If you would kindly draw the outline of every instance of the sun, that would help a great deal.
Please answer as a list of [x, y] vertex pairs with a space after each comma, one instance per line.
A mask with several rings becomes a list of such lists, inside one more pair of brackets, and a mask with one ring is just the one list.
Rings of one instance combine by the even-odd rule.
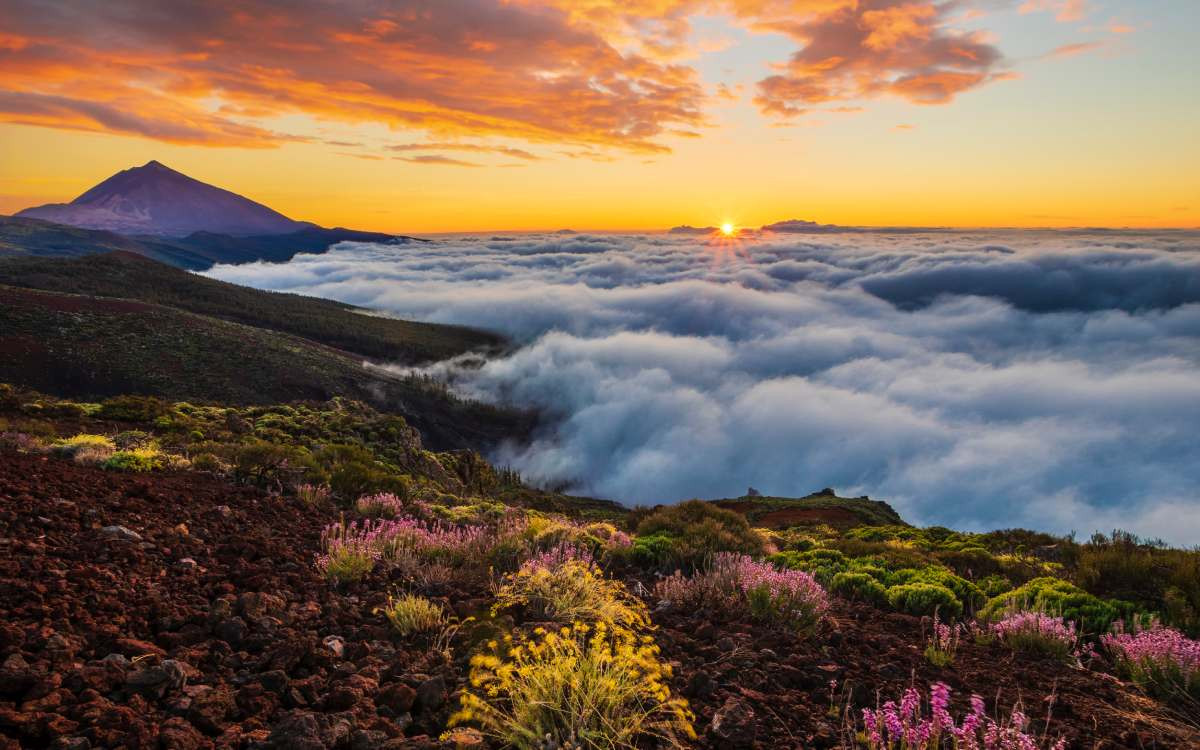
[[735, 228], [733, 224], [729, 222], [726, 222], [721, 224], [719, 228], [721, 233], [726, 236], [731, 236], [735, 233]]

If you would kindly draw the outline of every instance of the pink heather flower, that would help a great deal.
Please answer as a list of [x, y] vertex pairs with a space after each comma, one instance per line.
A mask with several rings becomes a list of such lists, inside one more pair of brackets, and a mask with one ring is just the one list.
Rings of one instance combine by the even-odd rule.
[[1065, 658], [1075, 653], [1078, 639], [1075, 623], [1041, 612], [1017, 611], [1007, 615], [1001, 620], [992, 624], [990, 628], [991, 633], [1002, 642], [1015, 649], [1034, 650], [1054, 654]]
[[523, 564], [527, 567], [534, 568], [555, 569], [570, 561], [578, 561], [591, 565], [594, 561], [591, 551], [566, 542], [562, 542], [554, 547], [531, 558]]
[[357, 500], [355, 508], [362, 515], [393, 517], [403, 515], [405, 507], [404, 503], [399, 497], [392, 493], [378, 493], [371, 495], [364, 495]]
[[824, 588], [807, 572], [792, 570], [781, 570], [768, 563], [757, 563], [748, 556], [720, 555], [717, 564], [729, 566], [736, 576], [741, 591], [751, 599], [752, 609], [756, 603], [762, 604], [762, 611], [758, 615], [783, 622], [787, 622], [803, 628], [816, 624], [828, 609], [828, 596]]
[[1157, 626], [1134, 633], [1120, 632], [1102, 637], [1103, 645], [1112, 653], [1118, 664], [1136, 682], [1164, 689], [1174, 686], [1195, 694], [1200, 694], [1200, 641], [1190, 639], [1178, 630]]
[[[1008, 722], [999, 723], [985, 716], [982, 699], [975, 695], [971, 697], [972, 711], [957, 725], [949, 712], [950, 688], [943, 683], [935, 683], [930, 690], [931, 719], [922, 715], [920, 693], [911, 687], [905, 691], [899, 707], [892, 701], [887, 701], [879, 710], [863, 709], [863, 719], [868, 750], [937, 750], [942, 747], [942, 735], [949, 733], [957, 750], [1039, 750], [1043, 747], [1037, 738], [1026, 733], [1027, 718], [1020, 708], [1015, 708]], [[1047, 750], [1063, 750], [1066, 741], [1060, 739]]]

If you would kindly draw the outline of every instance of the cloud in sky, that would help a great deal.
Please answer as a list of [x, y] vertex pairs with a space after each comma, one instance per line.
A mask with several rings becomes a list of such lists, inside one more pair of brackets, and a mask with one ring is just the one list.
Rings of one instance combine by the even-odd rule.
[[470, 396], [539, 407], [554, 417], [553, 427], [530, 445], [507, 445], [494, 456], [536, 480], [573, 480], [577, 490], [641, 504], [742, 494], [749, 485], [773, 494], [802, 495], [824, 486], [892, 501], [910, 520], [976, 529], [1016, 525], [1085, 532], [1119, 526], [1189, 544], [1200, 537], [1200, 451], [1194, 438], [1200, 410], [1200, 233], [1059, 232], [764, 235], [729, 253], [694, 236], [531, 235], [448, 239], [422, 246], [343, 245], [323, 256], [299, 256], [288, 264], [217, 267], [210, 275], [254, 286], [322, 295], [414, 318], [498, 328], [525, 346], [476, 370], [451, 363], [434, 368]]
[[[178, 143], [243, 146], [274, 142], [269, 133], [246, 130], [237, 123], [300, 113], [347, 123], [371, 122], [444, 134], [506, 136], [534, 141], [592, 143], [645, 151], [662, 150], [653, 140], [668, 127], [699, 123], [702, 88], [693, 69], [619, 51], [593, 30], [570, 23], [566, 14], [543, 7], [490, 0], [405, 0], [395, 3], [258, 0], [231, 5], [189, 0], [165, 4], [146, 0], [114, 0], [110, 2], [4, 0], [5, 32], [0, 48], [0, 86], [14, 94], [0, 111], [6, 120], [144, 135]], [[225, 105], [214, 114], [210, 106], [214, 99]], [[108, 109], [127, 114], [117, 121]], [[53, 94], [52, 102], [33, 94]]]
[[[708, 94], [692, 62], [712, 45], [706, 37], [691, 39], [694, 17], [720, 15], [752, 33], [781, 33], [793, 39], [797, 50], [757, 84], [756, 104], [767, 115], [789, 117], [820, 107], [891, 95], [919, 104], [945, 104], [962, 92], [1011, 76], [1003, 56], [984, 33], [955, 29], [965, 10], [986, 0], [802, 0], [793, 3], [770, 0], [411, 0], [335, 3], [318, 0], [252, 0], [232, 5], [193, 0], [164, 3], [142, 0], [85, 1], [0, 0], [6, 23], [0, 38], [0, 121], [142, 136], [179, 144], [268, 147], [302, 137], [282, 132], [287, 116], [302, 115], [352, 126], [368, 122], [429, 133], [435, 142], [453, 138], [498, 138], [648, 152], [668, 150], [661, 140], [673, 134], [696, 134], [721, 96]], [[1063, 20], [1078, 16], [1079, 3], [1029, 0], [1022, 10], [1053, 9]], [[478, 143], [479, 150], [505, 148]]]

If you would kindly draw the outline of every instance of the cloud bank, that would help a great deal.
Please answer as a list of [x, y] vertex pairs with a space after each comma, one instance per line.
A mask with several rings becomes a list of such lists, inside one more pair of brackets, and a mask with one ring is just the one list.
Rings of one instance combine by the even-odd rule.
[[735, 243], [692, 236], [534, 235], [448, 238], [426, 245], [343, 245], [324, 255], [301, 255], [288, 264], [217, 267], [209, 275], [258, 287], [315, 294], [418, 319], [498, 328], [524, 345], [517, 352], [475, 370], [445, 362], [434, 369], [473, 397], [539, 407], [554, 417], [554, 427], [529, 445], [504, 445], [493, 458], [538, 481], [572, 481], [575, 490], [640, 504], [739, 495], [750, 485], [770, 494], [800, 495], [825, 486], [891, 501], [911, 521], [977, 529], [1020, 525], [1060, 531], [1125, 528], [1188, 545], [1200, 540], [1200, 233], [1073, 232], [768, 234]]
[[[662, 140], [671, 135], [692, 135], [711, 122], [705, 112], [712, 99], [694, 61], [706, 53], [704, 40], [693, 38], [698, 17], [718, 17], [753, 34], [783, 34], [795, 51], [756, 75], [754, 103], [767, 116], [791, 118], [823, 106], [893, 96], [918, 104], [946, 104], [962, 93], [1014, 75], [989, 33], [963, 27], [1002, 5], [986, 0], [619, 0], [351, 0], [247, 0], [237, 3], [137, 0], [0, 0], [6, 26], [0, 30], [0, 122], [139, 136], [177, 144], [262, 148], [318, 138], [282, 131], [297, 114], [350, 126], [370, 123], [431, 134], [430, 144], [464, 148], [455, 138], [515, 138], [532, 143], [651, 152], [669, 150]], [[1085, 9], [1080, 1], [1032, 0], [1021, 11], [1052, 10], [1063, 20], [1081, 20]]]

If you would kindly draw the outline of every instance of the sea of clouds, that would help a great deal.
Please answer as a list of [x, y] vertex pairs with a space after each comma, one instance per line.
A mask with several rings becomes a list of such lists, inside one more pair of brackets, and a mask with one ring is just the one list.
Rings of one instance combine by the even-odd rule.
[[539, 482], [569, 481], [576, 492], [643, 504], [742, 495], [750, 485], [767, 494], [800, 496], [826, 486], [889, 501], [910, 521], [974, 529], [1019, 526], [1084, 533], [1120, 527], [1185, 545], [1200, 544], [1200, 232], [910, 232], [764, 235], [725, 242], [697, 236], [560, 234], [450, 237], [404, 245], [342, 244], [324, 255], [302, 255], [287, 263], [215, 267], [209, 276], [257, 287], [319, 295], [419, 320], [466, 324], [502, 331], [522, 347], [477, 369], [450, 362], [431, 368], [471, 397], [544, 409], [554, 424], [529, 445], [505, 445], [492, 458]]

